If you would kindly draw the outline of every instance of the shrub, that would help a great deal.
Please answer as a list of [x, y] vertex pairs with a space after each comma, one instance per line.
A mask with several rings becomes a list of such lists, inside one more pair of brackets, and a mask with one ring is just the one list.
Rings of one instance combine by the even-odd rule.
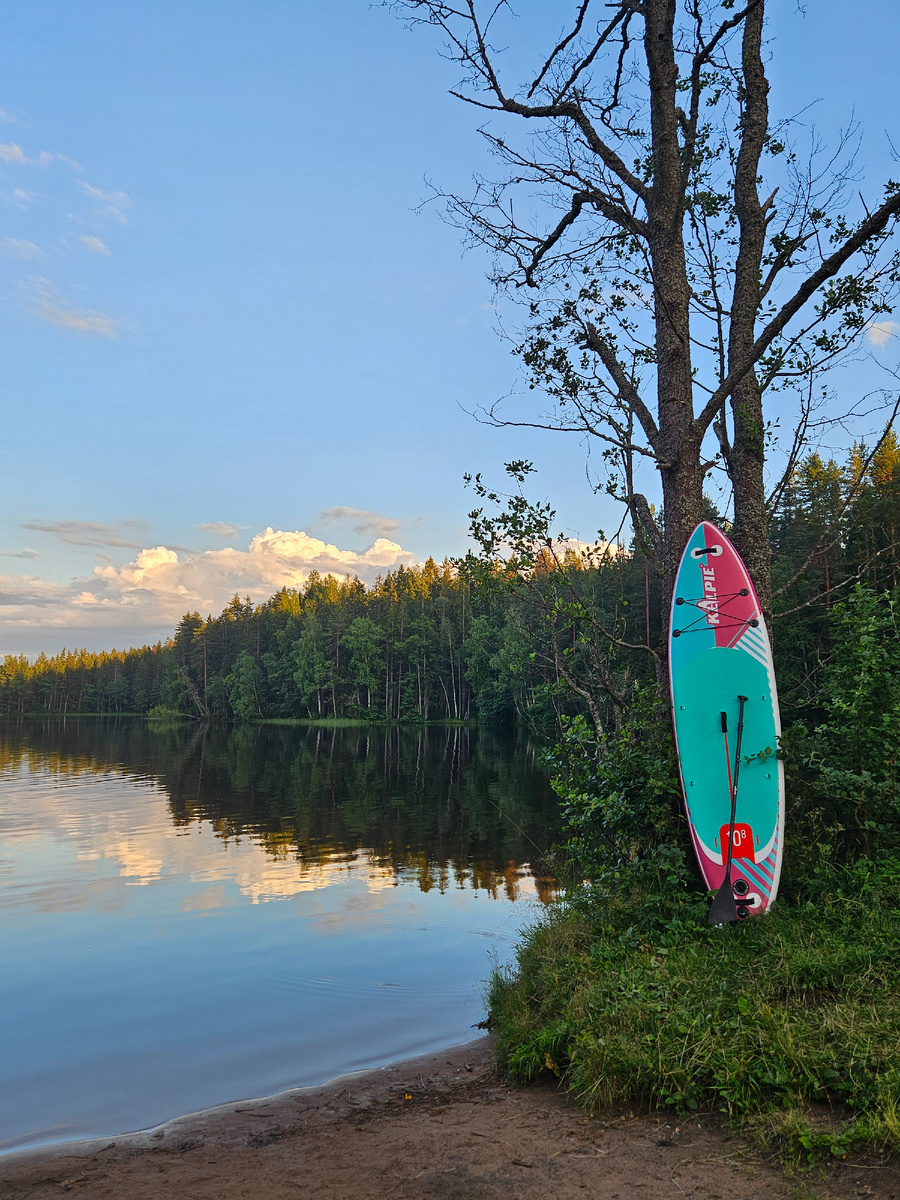
[[781, 739], [788, 777], [789, 817], [785, 859], [788, 881], [799, 887], [813, 882], [827, 860], [847, 862], [900, 849], [900, 791], [897, 772], [900, 761], [900, 632], [896, 602], [890, 595], [877, 595], [858, 585], [845, 603], [836, 606], [832, 614], [833, 650], [828, 665], [822, 669], [821, 718], [815, 725], [795, 724]]
[[639, 900], [648, 915], [701, 883], [693, 861], [680, 787], [669, 708], [653, 688], [637, 686], [627, 721], [600, 742], [584, 717], [564, 718], [562, 739], [547, 758], [553, 775], [553, 786], [560, 797], [570, 837], [567, 847], [578, 869], [602, 893]]

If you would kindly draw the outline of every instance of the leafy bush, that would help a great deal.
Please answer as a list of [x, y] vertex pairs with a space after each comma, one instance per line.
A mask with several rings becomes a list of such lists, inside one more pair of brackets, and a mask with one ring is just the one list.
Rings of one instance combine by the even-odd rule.
[[162, 722], [171, 721], [182, 721], [186, 719], [183, 714], [175, 710], [162, 705], [156, 705], [149, 710], [147, 716], [150, 721]]
[[669, 708], [655, 689], [635, 687], [628, 721], [600, 742], [583, 716], [564, 719], [562, 739], [547, 758], [571, 836], [567, 847], [575, 859], [578, 869], [594, 883], [599, 892], [639, 898], [648, 915], [700, 882], [693, 860], [682, 799]]
[[790, 816], [785, 861], [789, 880], [801, 886], [820, 874], [822, 847], [827, 847], [827, 859], [846, 862], [900, 848], [900, 788], [897, 783], [900, 760], [900, 627], [895, 599], [858, 585], [845, 603], [835, 606], [831, 620], [833, 648], [828, 665], [822, 669], [821, 720], [812, 727], [798, 723], [787, 730], [781, 742], [787, 769]]

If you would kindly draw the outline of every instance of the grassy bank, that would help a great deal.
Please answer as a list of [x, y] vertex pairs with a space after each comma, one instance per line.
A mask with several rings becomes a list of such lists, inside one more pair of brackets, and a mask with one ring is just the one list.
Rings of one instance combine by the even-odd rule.
[[791, 1162], [814, 1161], [864, 1149], [900, 1149], [900, 864], [891, 859], [877, 870], [870, 864], [853, 872], [835, 873], [801, 901], [779, 903], [769, 916], [719, 930], [708, 926], [706, 901], [686, 902], [648, 922], [646, 909], [614, 904], [586, 890], [558, 908], [524, 935], [514, 970], [493, 976], [489, 997], [492, 1027], [498, 1032], [500, 1060], [512, 1075], [526, 1081], [550, 1070], [586, 1106], [622, 1103], [670, 1106], [677, 1111], [723, 1111]]

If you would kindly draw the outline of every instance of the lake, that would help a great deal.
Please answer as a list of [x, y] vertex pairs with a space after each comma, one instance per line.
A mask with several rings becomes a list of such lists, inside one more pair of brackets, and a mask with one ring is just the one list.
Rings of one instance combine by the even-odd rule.
[[466, 1041], [484, 1016], [481, 989], [493, 966], [509, 961], [518, 932], [553, 894], [553, 881], [531, 867], [559, 836], [557, 806], [532, 743], [462, 728], [165, 725], [129, 719], [29, 719], [0, 726], [0, 1150], [122, 1133], [230, 1100], [266, 1095]]

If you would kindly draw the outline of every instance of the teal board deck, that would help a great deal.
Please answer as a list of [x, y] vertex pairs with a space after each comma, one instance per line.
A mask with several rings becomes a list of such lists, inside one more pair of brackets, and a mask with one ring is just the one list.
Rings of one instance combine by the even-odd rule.
[[[725, 535], [710, 522], [701, 522], [688, 540], [676, 580], [670, 619], [670, 674], [673, 715], [681, 778], [690, 830], [701, 873], [709, 890], [719, 890], [725, 875], [729, 833], [733, 838], [732, 881], [739, 918], [764, 912], [776, 896], [781, 867], [784, 835], [784, 769], [777, 756], [780, 720], [770, 644], [753, 584], [740, 557]], [[734, 828], [729, 825], [741, 695], [746, 699]]]

